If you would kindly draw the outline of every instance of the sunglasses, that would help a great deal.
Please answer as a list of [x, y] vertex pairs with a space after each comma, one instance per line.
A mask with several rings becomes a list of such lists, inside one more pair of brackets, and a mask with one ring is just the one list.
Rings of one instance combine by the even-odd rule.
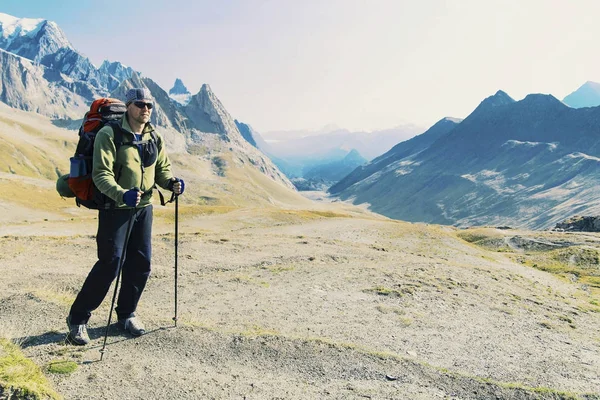
[[140, 101], [136, 101], [132, 103], [138, 108], [142, 109], [145, 107], [147, 107], [150, 111], [153, 107], [153, 103], [148, 103]]

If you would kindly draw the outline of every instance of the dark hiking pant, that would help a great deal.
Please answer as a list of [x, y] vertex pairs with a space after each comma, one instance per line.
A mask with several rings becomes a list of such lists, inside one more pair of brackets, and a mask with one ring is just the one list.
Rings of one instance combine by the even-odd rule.
[[[98, 260], [91, 270], [84, 283], [70, 310], [71, 325], [86, 324], [90, 317], [92, 312], [100, 306], [117, 274], [127, 235], [127, 230], [132, 213], [132, 209], [115, 209], [111, 210], [99, 210], [97, 239]], [[152, 205], [135, 210], [122, 270], [121, 281], [116, 310], [119, 319], [132, 317], [150, 274], [151, 266], [151, 233], [153, 214]]]

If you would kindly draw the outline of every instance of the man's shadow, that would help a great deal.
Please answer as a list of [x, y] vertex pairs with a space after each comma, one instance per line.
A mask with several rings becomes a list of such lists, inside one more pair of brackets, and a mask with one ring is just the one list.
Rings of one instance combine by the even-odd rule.
[[[66, 355], [71, 351], [74, 352], [85, 351], [102, 348], [104, 344], [104, 337], [107, 333], [107, 338], [106, 347], [122, 342], [138, 338], [125, 331], [117, 323], [113, 323], [109, 326], [108, 333], [106, 331], [106, 326], [93, 327], [88, 329], [88, 334], [92, 341], [89, 345], [83, 346], [73, 344], [69, 341], [67, 332], [50, 331], [39, 335], [19, 337], [13, 340], [23, 349], [54, 344], [65, 346], [64, 349], [54, 350], [51, 352]], [[160, 327], [146, 332], [143, 336], [149, 335], [164, 330], [172, 328], [171, 325], [166, 327]]]

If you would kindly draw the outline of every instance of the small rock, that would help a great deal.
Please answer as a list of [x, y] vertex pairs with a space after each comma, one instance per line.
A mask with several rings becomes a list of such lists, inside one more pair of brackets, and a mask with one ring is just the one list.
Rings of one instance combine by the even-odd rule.
[[386, 375], [385, 378], [389, 381], [394, 381], [398, 380], [398, 377], [390, 375]]

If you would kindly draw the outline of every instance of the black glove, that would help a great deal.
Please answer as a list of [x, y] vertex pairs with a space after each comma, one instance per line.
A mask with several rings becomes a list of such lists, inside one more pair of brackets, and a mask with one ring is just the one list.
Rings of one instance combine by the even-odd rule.
[[185, 187], [185, 182], [180, 178], [173, 178], [169, 181], [168, 185], [168, 189], [173, 192], [177, 195], [180, 195], [184, 193]]
[[142, 192], [137, 188], [132, 188], [123, 195], [123, 201], [127, 206], [132, 207], [136, 207], [139, 203], [141, 199]]

